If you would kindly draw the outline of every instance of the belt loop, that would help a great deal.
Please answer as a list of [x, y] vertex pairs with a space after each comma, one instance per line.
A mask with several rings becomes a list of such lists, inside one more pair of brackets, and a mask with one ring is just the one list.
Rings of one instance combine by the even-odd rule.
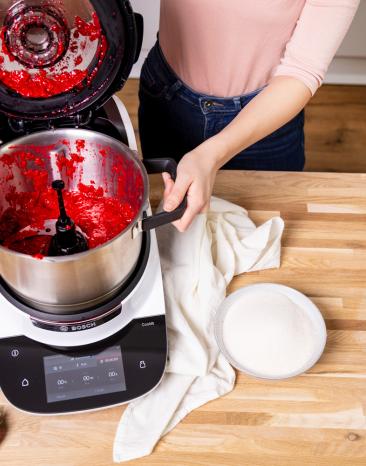
[[174, 96], [176, 93], [182, 86], [183, 85], [181, 81], [177, 80], [174, 84], [169, 87], [168, 88], [165, 93], [165, 97], [167, 100], [171, 100]]
[[234, 97], [233, 100], [235, 106], [235, 110], [237, 110], [238, 111], [242, 109], [242, 107], [241, 98], [239, 97]]

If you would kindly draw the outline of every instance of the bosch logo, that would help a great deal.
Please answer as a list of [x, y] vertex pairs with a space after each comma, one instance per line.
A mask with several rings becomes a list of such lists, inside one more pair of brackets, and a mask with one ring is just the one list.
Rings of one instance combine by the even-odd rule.
[[71, 331], [75, 332], [77, 331], [81, 331], [93, 328], [97, 325], [95, 321], [91, 322], [85, 323], [84, 324], [74, 325], [71, 326]]
[[70, 325], [69, 326], [65, 325], [60, 326], [59, 329], [60, 332], [76, 332], [86, 330], [93, 328], [97, 326], [97, 324], [94, 320], [93, 322], [89, 322], [80, 324]]
[[[59, 322], [59, 323], [46, 322], [34, 319], [31, 319], [31, 321], [34, 326], [44, 330], [56, 332], [70, 333], [84, 331], [92, 329], [97, 327], [110, 321], [120, 314], [122, 309], [122, 305], [119, 306], [103, 316], [98, 318], [94, 320], [83, 322], [74, 322], [76, 323], [69, 322], [63, 323]], [[146, 322], [148, 326], [154, 324], [150, 322]]]

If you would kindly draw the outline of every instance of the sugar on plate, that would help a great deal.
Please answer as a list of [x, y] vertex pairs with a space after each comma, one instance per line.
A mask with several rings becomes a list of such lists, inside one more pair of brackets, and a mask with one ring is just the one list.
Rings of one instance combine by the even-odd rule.
[[215, 331], [218, 345], [231, 364], [239, 370], [260, 378], [277, 379], [287, 378], [303, 373], [315, 364], [323, 352], [326, 340], [326, 330], [324, 321], [318, 308], [305, 296], [297, 291], [282, 285], [268, 284], [257, 284], [242, 288], [229, 296], [217, 312], [215, 323]]

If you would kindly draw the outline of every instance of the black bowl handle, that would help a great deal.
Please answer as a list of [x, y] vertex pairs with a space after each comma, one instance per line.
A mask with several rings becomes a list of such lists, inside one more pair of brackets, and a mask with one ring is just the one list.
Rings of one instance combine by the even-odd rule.
[[[185, 196], [181, 204], [176, 209], [171, 212], [166, 212], [164, 211], [152, 216], [142, 219], [142, 230], [145, 231], [149, 230], [174, 222], [182, 217], [187, 207], [187, 196]], [[170, 174], [171, 177], [175, 182], [177, 174], [177, 164], [174, 159], [166, 158], [155, 158], [153, 159], [144, 159], [143, 162], [148, 174], [156, 174], [166, 172]]]

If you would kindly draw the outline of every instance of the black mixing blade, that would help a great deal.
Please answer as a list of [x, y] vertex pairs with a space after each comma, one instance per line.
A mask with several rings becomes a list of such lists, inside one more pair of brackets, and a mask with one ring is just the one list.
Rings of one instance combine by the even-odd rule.
[[56, 223], [56, 232], [51, 241], [48, 256], [63, 256], [76, 254], [88, 250], [88, 244], [86, 238], [77, 230], [74, 222], [67, 214], [64, 203], [63, 194], [63, 190], [65, 186], [64, 182], [61, 180], [57, 180], [52, 183], [52, 188], [57, 192], [60, 215]]

